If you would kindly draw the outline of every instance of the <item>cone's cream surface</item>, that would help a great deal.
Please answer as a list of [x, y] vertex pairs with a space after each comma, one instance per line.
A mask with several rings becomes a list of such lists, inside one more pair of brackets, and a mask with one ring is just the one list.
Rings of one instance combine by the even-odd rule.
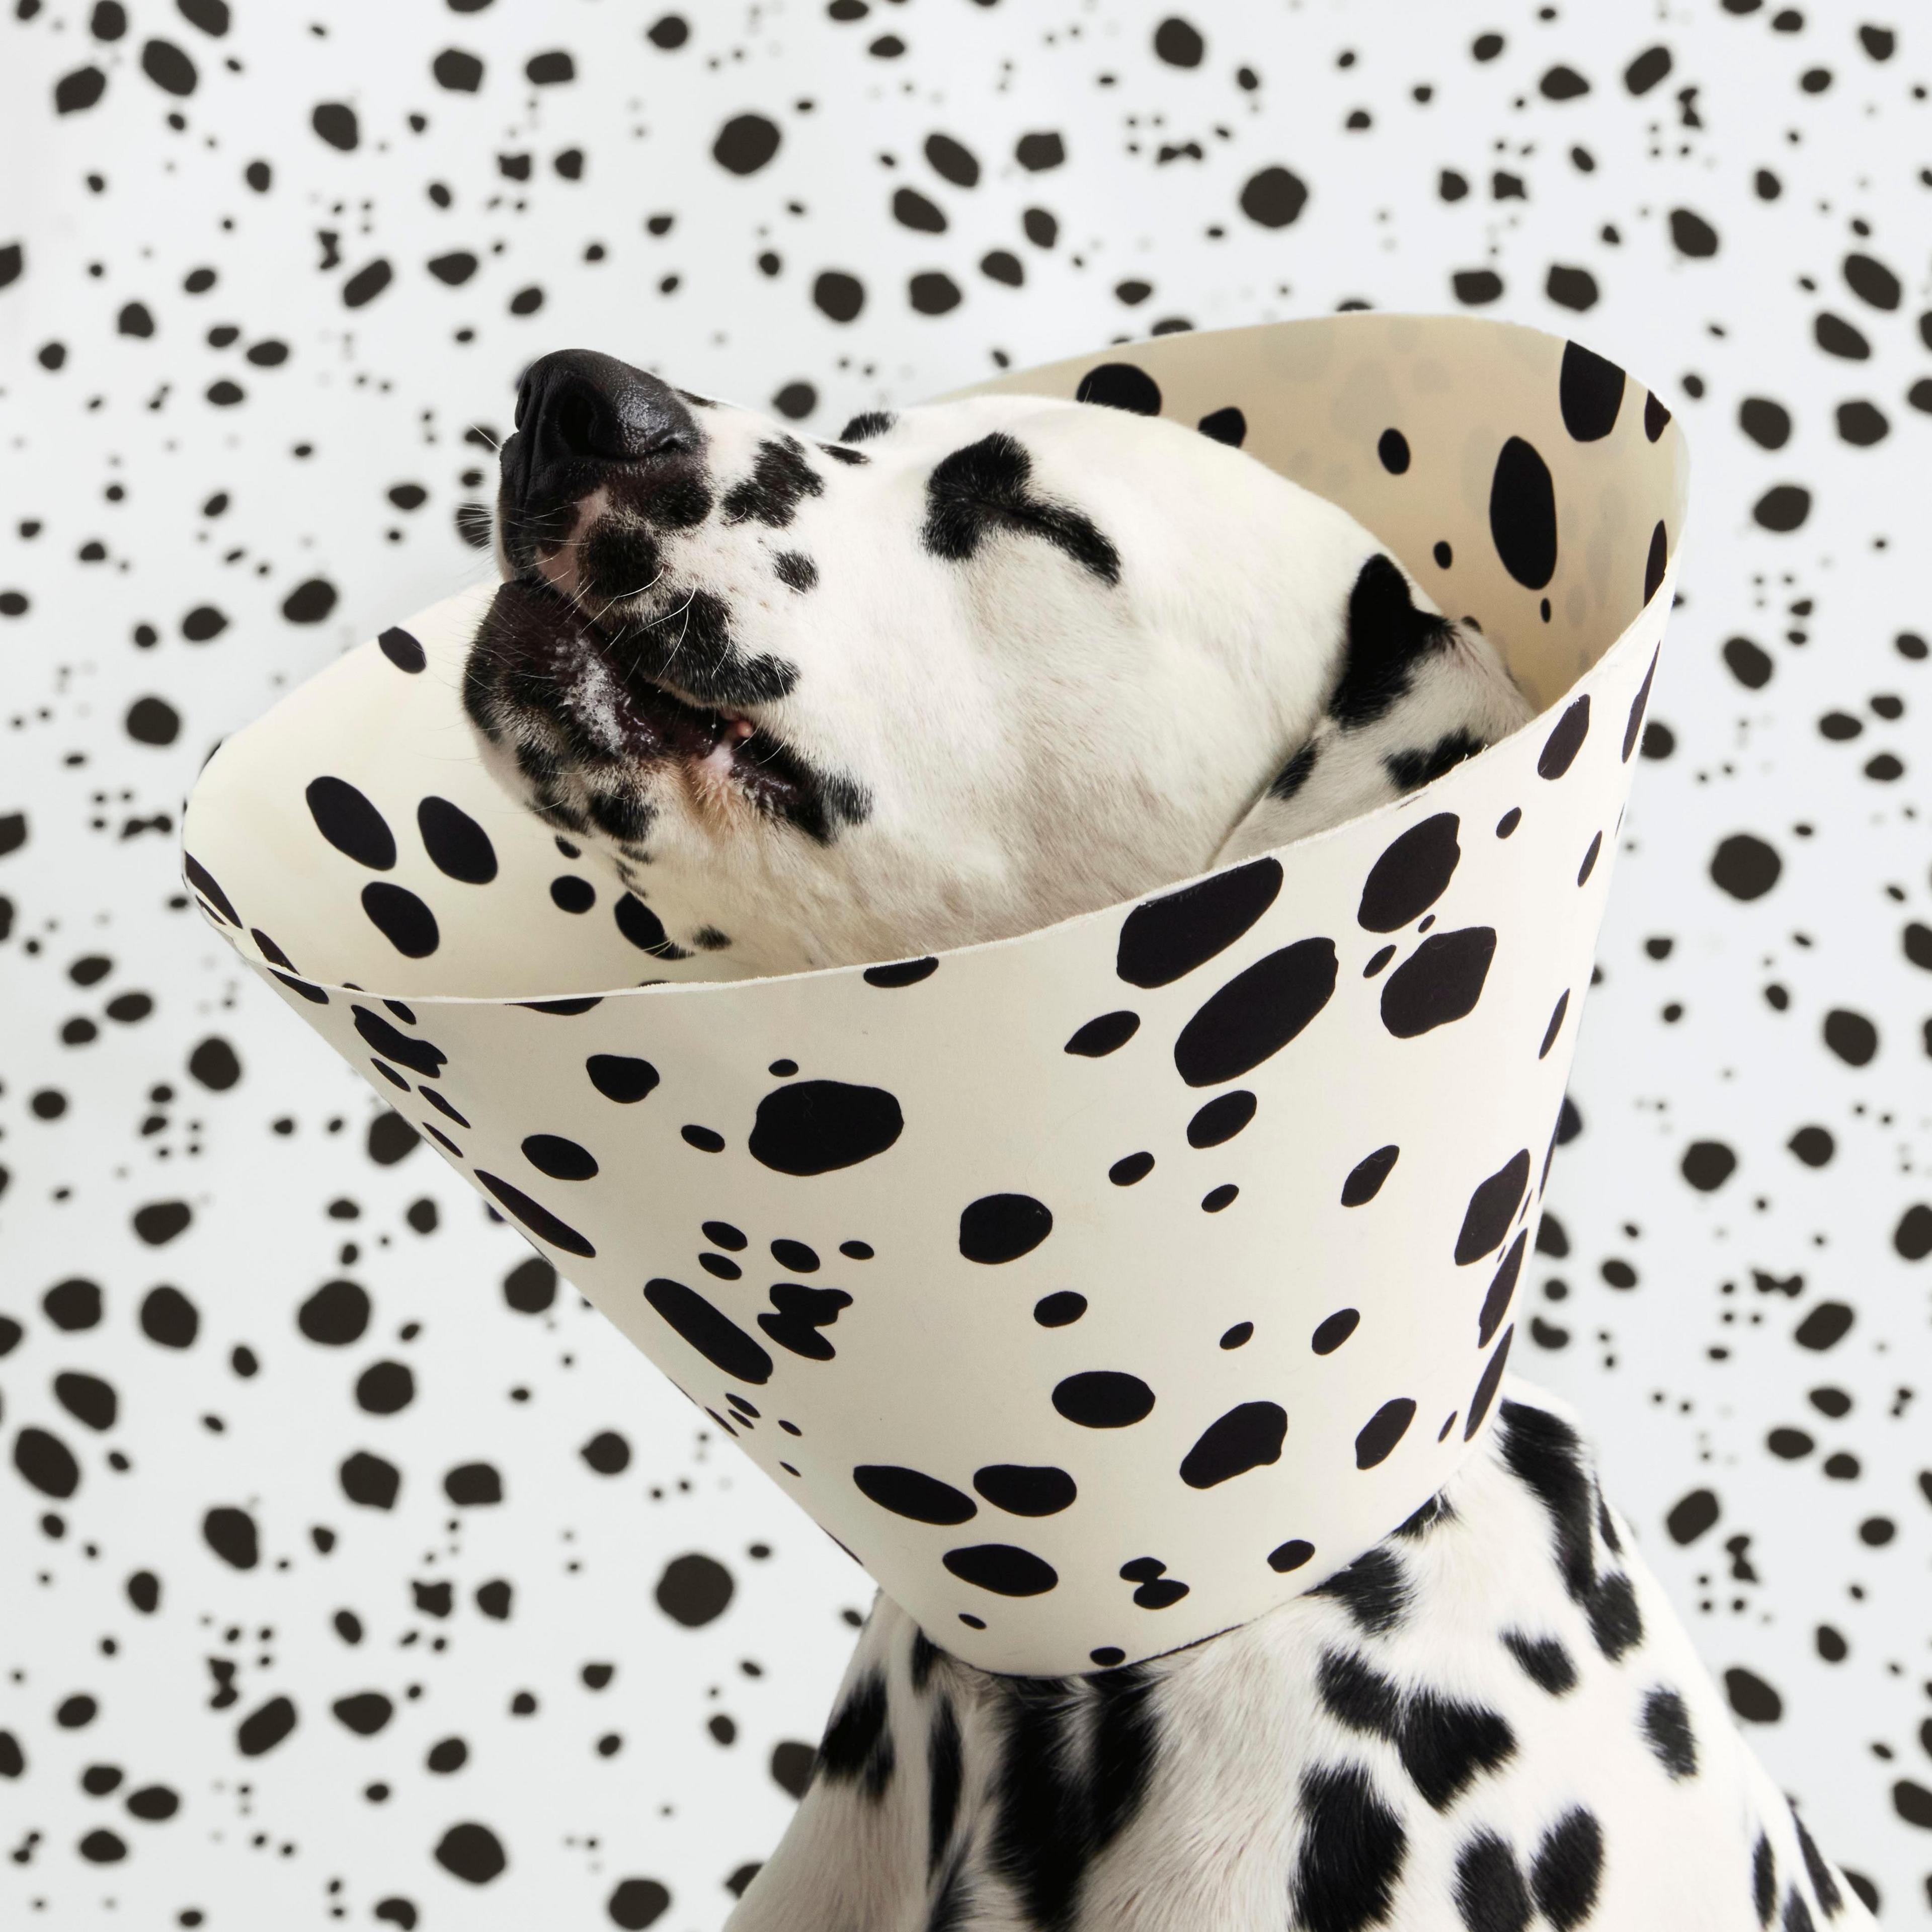
[[1164, 338], [1010, 376], [988, 388], [1070, 397], [1093, 371], [1190, 425], [1238, 410], [1248, 452], [1356, 516], [1455, 614], [1478, 622], [1542, 715], [1385, 809], [1144, 900], [934, 958], [745, 981], [675, 951], [643, 903], [600, 878], [590, 917], [558, 903], [559, 841], [488, 777], [460, 701], [463, 659], [495, 586], [460, 594], [350, 654], [223, 745], [189, 801], [187, 872], [203, 909], [250, 964], [946, 1648], [986, 1669], [1044, 1676], [1141, 1659], [1248, 1620], [1348, 1563], [1441, 1489], [1486, 1424], [1514, 1334], [1510, 1312], [1546, 1169], [1672, 584], [1686, 488], [1682, 438], [1664, 407], [1613, 365], [1556, 337], [1480, 320], [1360, 315]]

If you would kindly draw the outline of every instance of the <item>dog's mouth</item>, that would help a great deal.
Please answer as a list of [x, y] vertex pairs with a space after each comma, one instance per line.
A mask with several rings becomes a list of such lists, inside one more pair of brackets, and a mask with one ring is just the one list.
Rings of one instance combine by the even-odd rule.
[[772, 660], [719, 648], [717, 602], [700, 590], [665, 593], [657, 614], [617, 620], [586, 610], [532, 568], [502, 584], [472, 650], [464, 696], [471, 716], [494, 741], [508, 737], [539, 814], [570, 829], [607, 830], [628, 845], [639, 843], [657, 810], [638, 796], [644, 782], [668, 776], [681, 788], [687, 808], [702, 820], [724, 820], [743, 806], [826, 839], [838, 820], [851, 818], [856, 786], [820, 772], [772, 730], [758, 713], [790, 689], [792, 674]]

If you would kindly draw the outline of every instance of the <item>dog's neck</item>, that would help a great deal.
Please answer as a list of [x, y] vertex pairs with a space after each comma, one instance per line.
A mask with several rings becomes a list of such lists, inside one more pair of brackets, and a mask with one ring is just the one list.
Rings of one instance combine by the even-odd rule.
[[1554, 1404], [1516, 1385], [1490, 1434], [1442, 1494], [1343, 1572], [1245, 1626], [1142, 1664], [1079, 1677], [995, 1676], [938, 1650], [898, 1606], [881, 1598], [857, 1643], [798, 1814], [729, 1922], [728, 1932], [1320, 1932], [1528, 1926], [1534, 1909], [1557, 1927], [1673, 1923], [1756, 1931], [1753, 1893], [1804, 1884], [1821, 1915], [1864, 1922], [1732, 1728], [1720, 1697], [1602, 1497], [1587, 1450]]

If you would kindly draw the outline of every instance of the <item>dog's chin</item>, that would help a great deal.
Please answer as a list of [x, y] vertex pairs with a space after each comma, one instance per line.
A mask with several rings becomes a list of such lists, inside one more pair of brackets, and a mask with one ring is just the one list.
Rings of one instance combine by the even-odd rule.
[[645, 668], [659, 655], [628, 622], [592, 620], [595, 602], [570, 597], [535, 572], [518, 575], [500, 586], [472, 648], [465, 683], [466, 709], [492, 745], [513, 756], [526, 802], [554, 826], [609, 837], [632, 857], [649, 858], [651, 830], [674, 810], [701, 831], [716, 836], [782, 820], [822, 839], [839, 818], [849, 818], [848, 784], [826, 778], [760, 720], [754, 708], [712, 703]]

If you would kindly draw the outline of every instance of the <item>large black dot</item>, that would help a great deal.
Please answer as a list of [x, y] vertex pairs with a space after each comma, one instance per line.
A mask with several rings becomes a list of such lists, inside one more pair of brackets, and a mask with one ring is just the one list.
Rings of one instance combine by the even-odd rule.
[[58, 1437], [35, 1425], [22, 1428], [15, 1440], [13, 1454], [15, 1468], [24, 1480], [43, 1493], [58, 1500], [70, 1497], [80, 1485], [80, 1468], [73, 1454]]
[[1575, 441], [1589, 442], [1602, 439], [1610, 433], [1619, 412], [1626, 380], [1625, 371], [1620, 367], [1573, 341], [1566, 344], [1559, 379], [1559, 403], [1564, 426]]
[[381, 632], [377, 641], [384, 656], [399, 669], [410, 674], [421, 673], [426, 668], [427, 656], [422, 644], [411, 633], [400, 627], [391, 627]]
[[1142, 1420], [1155, 1406], [1154, 1392], [1140, 1378], [1124, 1372], [1098, 1370], [1078, 1372], [1060, 1380], [1052, 1394], [1054, 1408], [1066, 1419], [1089, 1428], [1114, 1428], [1130, 1426]]
[[1764, 841], [1748, 832], [1726, 837], [1718, 846], [1709, 863], [1709, 874], [1714, 882], [1730, 895], [1742, 901], [1753, 901], [1772, 890], [1782, 872], [1782, 860], [1774, 849]]
[[1079, 1319], [1088, 1306], [1086, 1297], [1076, 1291], [1060, 1289], [1042, 1298], [1036, 1304], [1033, 1312], [1035, 1321], [1042, 1327], [1056, 1328], [1066, 1326]]
[[1242, 212], [1260, 226], [1273, 229], [1292, 224], [1307, 202], [1309, 190], [1300, 178], [1284, 166], [1271, 165], [1258, 171], [1247, 179], [1238, 196]]
[[1268, 1401], [1252, 1401], [1237, 1406], [1209, 1425], [1184, 1456], [1179, 1468], [1181, 1478], [1190, 1486], [1198, 1490], [1212, 1486], [1259, 1466], [1278, 1462], [1288, 1426], [1287, 1412], [1278, 1404]]
[[941, 1560], [947, 1570], [963, 1581], [1001, 1596], [1024, 1597], [1042, 1594], [1056, 1587], [1059, 1577], [1052, 1566], [1036, 1555], [1018, 1546], [998, 1544], [986, 1544], [946, 1551]]
[[1365, 1470], [1377, 1466], [1387, 1458], [1404, 1436], [1416, 1412], [1416, 1403], [1412, 1398], [1395, 1398], [1383, 1405], [1358, 1433], [1355, 1443], [1357, 1468]]
[[506, 1869], [508, 1858], [499, 1838], [488, 1826], [473, 1822], [463, 1822], [449, 1827], [434, 1846], [434, 1858], [447, 1871], [470, 1883], [480, 1885], [490, 1882]]
[[434, 795], [424, 797], [417, 808], [418, 830], [430, 858], [444, 874], [460, 881], [477, 884], [487, 884], [496, 877], [499, 866], [492, 842], [482, 826], [452, 802]]
[[1383, 986], [1379, 1008], [1384, 1027], [1396, 1038], [1411, 1038], [1466, 1016], [1478, 1003], [1496, 950], [1497, 937], [1492, 928], [1478, 927], [1429, 934]]
[[873, 1502], [896, 1515], [926, 1523], [951, 1525], [966, 1522], [976, 1515], [978, 1508], [970, 1498], [948, 1484], [914, 1469], [898, 1466], [860, 1465], [852, 1470], [854, 1484]]
[[1334, 993], [1338, 968], [1334, 941], [1325, 938], [1304, 940], [1267, 956], [1234, 976], [1209, 998], [1183, 1028], [1173, 1052], [1181, 1078], [1192, 1087], [1214, 1084], [1242, 1076], [1292, 1042], [1322, 1010]]
[[1008, 1513], [1033, 1518], [1058, 1513], [1071, 1505], [1077, 1496], [1077, 1486], [1072, 1476], [1057, 1466], [999, 1464], [981, 1467], [973, 1477], [974, 1486], [982, 1498]]
[[659, 1076], [652, 1064], [640, 1058], [605, 1054], [590, 1055], [586, 1063], [586, 1071], [594, 1087], [607, 1098], [620, 1104], [633, 1104], [648, 1095], [659, 1082]]
[[813, 1175], [851, 1166], [883, 1154], [898, 1140], [904, 1125], [899, 1104], [895, 1096], [883, 1089], [827, 1080], [796, 1082], [770, 1092], [759, 1103], [747, 1148], [754, 1160], [770, 1169], [794, 1175]]
[[1394, 840], [1377, 860], [1365, 880], [1358, 908], [1358, 921], [1366, 930], [1381, 933], [1394, 932], [1420, 916], [1447, 888], [1462, 856], [1457, 837], [1460, 821], [1456, 814], [1442, 812], [1415, 824]]
[[1472, 1193], [1455, 1246], [1454, 1258], [1458, 1266], [1466, 1265], [1492, 1252], [1500, 1246], [1521, 1204], [1528, 1179], [1531, 1159], [1526, 1149], [1520, 1149], [1502, 1168], [1479, 1184]]
[[668, 1616], [686, 1628], [700, 1628], [714, 1620], [727, 1608], [736, 1591], [731, 1573], [714, 1558], [694, 1552], [674, 1558], [664, 1569], [653, 1593], [658, 1606]]
[[1173, 982], [1218, 953], [1246, 932], [1271, 905], [1282, 888], [1282, 872], [1278, 860], [1268, 857], [1223, 872], [1135, 907], [1123, 922], [1117, 952], [1118, 976], [1136, 986], [1152, 988]]
[[1366, 1204], [1375, 1198], [1400, 1157], [1400, 1148], [1392, 1143], [1376, 1150], [1358, 1163], [1346, 1178], [1341, 1195], [1341, 1204], [1349, 1208]]
[[1292, 1538], [1270, 1551], [1267, 1559], [1270, 1568], [1278, 1573], [1285, 1574], [1304, 1566], [1313, 1557], [1314, 1545], [1304, 1539]]
[[1106, 406], [1144, 416], [1158, 416], [1162, 405], [1162, 392], [1154, 379], [1138, 367], [1123, 362], [1103, 364], [1089, 370], [1081, 380], [1076, 392], [1076, 400]]
[[1534, 447], [1521, 437], [1512, 436], [1503, 445], [1492, 474], [1489, 509], [1490, 527], [1497, 554], [1513, 578], [1527, 587], [1540, 590], [1549, 584], [1556, 569], [1558, 545], [1557, 514], [1553, 483], [1549, 469]]
[[742, 176], [754, 173], [769, 163], [778, 151], [781, 139], [780, 130], [773, 122], [761, 115], [749, 112], [736, 116], [724, 123], [716, 140], [712, 150], [714, 159], [728, 172]]
[[363, 887], [362, 901], [366, 914], [400, 953], [409, 958], [422, 958], [436, 951], [440, 942], [439, 926], [430, 908], [412, 891], [386, 881], [374, 881]]
[[344, 1279], [326, 1282], [302, 1302], [296, 1312], [298, 1330], [310, 1340], [325, 1346], [343, 1346], [359, 1340], [368, 1328], [372, 1307], [367, 1292], [357, 1282]]
[[862, 975], [867, 983], [879, 988], [895, 988], [916, 984], [932, 976], [938, 969], [939, 962], [934, 956], [924, 957], [867, 967]]
[[386, 871], [394, 866], [398, 850], [393, 833], [378, 809], [358, 788], [338, 778], [326, 775], [313, 780], [305, 789], [305, 797], [316, 826], [331, 844], [350, 858], [374, 869]]
[[773, 1364], [764, 1348], [701, 1294], [682, 1283], [656, 1277], [646, 1283], [644, 1291], [646, 1301], [694, 1349], [727, 1374], [747, 1382], [760, 1385], [769, 1380]]
[[516, 1187], [484, 1171], [476, 1169], [476, 1177], [506, 1210], [545, 1242], [567, 1252], [586, 1258], [594, 1257], [596, 1251], [593, 1245], [577, 1230]]
[[552, 1134], [535, 1134], [526, 1137], [520, 1144], [524, 1156], [542, 1172], [554, 1178], [579, 1181], [594, 1177], [598, 1172], [598, 1164], [590, 1150], [573, 1140]]
[[980, 1197], [962, 1211], [959, 1227], [959, 1250], [967, 1259], [985, 1264], [1002, 1264], [1020, 1258], [1039, 1246], [1052, 1230], [1053, 1216], [1047, 1206], [1030, 1196], [1018, 1193], [1003, 1193]]

